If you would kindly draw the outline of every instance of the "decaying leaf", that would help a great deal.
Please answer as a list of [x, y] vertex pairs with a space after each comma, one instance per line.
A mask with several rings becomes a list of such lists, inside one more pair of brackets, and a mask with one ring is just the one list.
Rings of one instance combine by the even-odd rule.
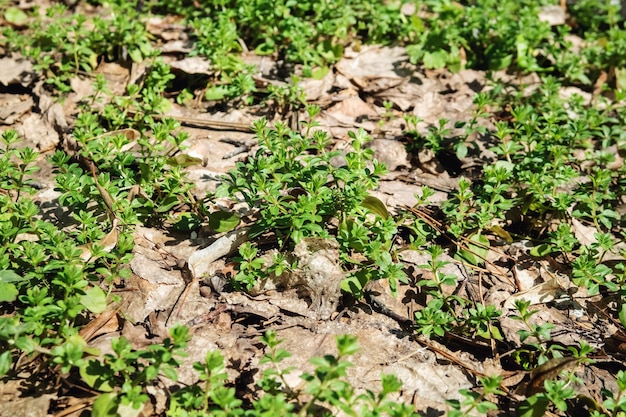
[[547, 380], [555, 380], [562, 372], [574, 369], [578, 363], [578, 359], [573, 357], [565, 357], [561, 358], [552, 358], [543, 364], [538, 366], [531, 371], [529, 383], [526, 386], [526, 395], [529, 396], [544, 391], [544, 382]]

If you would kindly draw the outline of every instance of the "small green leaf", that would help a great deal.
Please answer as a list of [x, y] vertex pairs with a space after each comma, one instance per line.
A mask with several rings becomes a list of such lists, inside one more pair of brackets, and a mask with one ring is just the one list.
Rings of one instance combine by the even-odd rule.
[[364, 274], [358, 274], [360, 275], [353, 274], [343, 279], [340, 284], [341, 290], [347, 293], [351, 294], [357, 298], [362, 298], [364, 295], [364, 287], [369, 281], [368, 277]]
[[513, 239], [509, 233], [504, 229], [500, 226], [496, 225], [494, 225], [490, 227], [490, 231], [491, 231], [499, 237], [505, 240], [509, 244], [513, 242]]
[[505, 160], [499, 160], [494, 164], [496, 168], [504, 168], [508, 173], [512, 172], [515, 166], [513, 163]]
[[11, 302], [15, 301], [19, 292], [15, 286], [15, 285], [10, 283], [0, 282], [0, 302]]
[[132, 403], [126, 404], [120, 403], [117, 410], [119, 417], [138, 417], [143, 414], [143, 404], [139, 404], [139, 407], [136, 403], [130, 402]]
[[551, 245], [547, 244], [541, 244], [539, 245], [534, 247], [530, 250], [530, 254], [533, 256], [538, 257], [543, 257], [553, 252], [554, 252], [554, 248]]
[[494, 340], [502, 341], [504, 340], [502, 335], [498, 328], [494, 326], [490, 326], [490, 332], [491, 338], [496, 339]]
[[164, 213], [170, 211], [172, 208], [180, 203], [178, 196], [174, 195], [169, 195], [159, 202], [159, 207], [155, 210], [160, 213]]
[[1, 271], [0, 272], [0, 283], [5, 283], [23, 281], [27, 279], [23, 277], [11, 270], [3, 270]]
[[132, 60], [133, 62], [138, 63], [142, 61], [143, 60], [143, 56], [141, 51], [142, 50], [133, 48], [128, 50], [128, 54]]
[[543, 417], [545, 412], [549, 404], [549, 400], [542, 394], [535, 394], [522, 402], [519, 408], [519, 417]]
[[11, 368], [12, 364], [12, 352], [9, 350], [6, 351], [0, 354], [0, 377], [6, 375]]
[[402, 383], [395, 374], [382, 374], [381, 379], [382, 377], [382, 395], [385, 396], [390, 393], [399, 391], [402, 387]]
[[202, 221], [201, 217], [194, 213], [190, 213], [184, 212], [186, 213], [180, 213], [178, 220], [174, 224], [174, 228], [180, 231], [187, 232], [198, 229], [202, 226]]
[[264, 55], [268, 55], [272, 53], [276, 50], [275, 45], [270, 41], [271, 42], [265, 41], [267, 42], [262, 43], [255, 48], [254, 53], [257, 55], [263, 56]]
[[458, 260], [464, 261], [472, 265], [476, 265], [477, 266], [482, 263], [486, 259], [489, 249], [490, 245], [488, 239], [483, 235], [478, 233], [473, 235], [469, 238], [469, 241], [478, 243], [478, 246], [468, 242], [467, 249], [459, 249], [455, 256]]
[[464, 143], [459, 143], [457, 147], [456, 148], [456, 154], [457, 158], [462, 159], [463, 159], [467, 156], [468, 152], [468, 148], [466, 144]]
[[442, 50], [434, 52], [427, 52], [424, 54], [423, 61], [425, 67], [429, 69], [437, 69], [445, 67], [447, 62], [448, 57], [448, 53]]
[[168, 165], [172, 166], [187, 167], [197, 165], [202, 165], [202, 159], [185, 154], [178, 154], [175, 156], [167, 159]]
[[317, 80], [321, 80], [322, 79], [329, 73], [330, 69], [328, 66], [324, 66], [314, 69], [312, 72], [312, 78]]
[[378, 215], [384, 219], [388, 219], [389, 213], [384, 203], [379, 199], [372, 196], [368, 196], [361, 202], [361, 206], [365, 208]]
[[112, 393], [106, 393], [102, 394], [94, 401], [92, 409], [91, 417], [116, 417], [119, 404], [119, 400], [116, 394]]
[[621, 323], [625, 328], [626, 326], [626, 304], [622, 304], [619, 314], [619, 319]]
[[113, 391], [113, 388], [109, 382], [104, 378], [110, 370], [110, 368], [103, 366], [101, 362], [96, 359], [92, 359], [86, 365], [79, 368], [81, 379], [91, 387], [102, 392], [109, 392]]
[[236, 214], [231, 212], [223, 211], [217, 211], [209, 215], [209, 226], [213, 231], [221, 233], [223, 232], [227, 232], [234, 229], [238, 225], [240, 221], [240, 217]]
[[507, 55], [500, 56], [496, 57], [493, 57], [489, 62], [489, 68], [493, 70], [500, 70], [506, 68], [511, 64], [513, 59], [513, 55], [509, 54]]
[[85, 294], [81, 296], [81, 304], [90, 311], [96, 314], [100, 313], [105, 310], [107, 304], [106, 295], [104, 291], [99, 287], [93, 287], [85, 291]]
[[31, 337], [25, 336], [20, 336], [15, 339], [15, 346], [21, 350], [26, 353], [31, 353], [35, 351], [36, 348], [37, 350], [38, 345]]
[[5, 12], [4, 15], [5, 20], [10, 23], [17, 26], [21, 26], [25, 24], [29, 17], [23, 11], [16, 7], [8, 7]]
[[222, 100], [229, 95], [229, 91], [228, 87], [222, 86], [213, 86], [215, 87], [208, 88], [205, 93], [205, 99], [208, 101], [218, 101]]

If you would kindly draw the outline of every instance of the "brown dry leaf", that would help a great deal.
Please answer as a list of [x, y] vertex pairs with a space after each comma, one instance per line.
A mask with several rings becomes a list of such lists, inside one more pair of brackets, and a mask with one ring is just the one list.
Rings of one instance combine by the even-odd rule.
[[335, 239], [306, 237], [297, 243], [294, 249], [289, 255], [289, 264], [296, 261], [297, 267], [290, 271], [277, 275], [272, 274], [265, 280], [259, 283], [251, 290], [251, 294], [261, 294], [265, 292], [277, 290], [285, 294], [287, 290], [293, 295], [292, 300], [310, 299], [310, 305], [288, 301], [289, 306], [285, 309], [301, 314], [313, 316], [323, 320], [328, 320], [336, 310], [341, 294], [340, 284], [345, 275], [339, 264], [339, 245]]
[[571, 218], [572, 228], [575, 236], [582, 245], [589, 245], [593, 243], [598, 243], [595, 235], [597, 233], [597, 229], [595, 227], [583, 225], [581, 221], [574, 217]]
[[210, 61], [202, 57], [194, 56], [196, 57], [190, 57], [177, 61], [170, 63], [171, 68], [176, 69], [190, 75], [199, 74], [207, 74], [207, 75], [211, 73], [211, 65]]
[[14, 94], [0, 94], [0, 123], [8, 125], [15, 123], [15, 121], [25, 114], [30, 111], [34, 104], [34, 102], [31, 96], [24, 94], [20, 95]]
[[529, 290], [534, 287], [536, 283], [539, 278], [539, 270], [534, 265], [529, 268], [521, 268], [517, 264], [514, 267], [514, 272], [517, 277], [516, 281], [519, 287], [518, 290], [522, 292]]
[[338, 137], [337, 132], [333, 129], [334, 127], [347, 128], [345, 132], [360, 127], [370, 132], [374, 130], [376, 126], [374, 122], [370, 121], [369, 118], [377, 119], [378, 115], [373, 106], [366, 103], [357, 96], [351, 96], [326, 110], [321, 112], [321, 116], [317, 119], [320, 123], [322, 127], [330, 130], [332, 135]]
[[187, 35], [185, 31], [185, 25], [180, 24], [181, 18], [177, 16], [153, 16], [146, 20], [146, 29], [153, 35], [157, 36], [166, 41], [171, 41], [181, 39], [187, 39]]
[[101, 335], [117, 331], [120, 324], [117, 316], [118, 310], [112, 310], [108, 311], [105, 311], [101, 313], [84, 327], [80, 330], [79, 335], [87, 342]]
[[304, 91], [307, 102], [308, 101], [326, 100], [330, 97], [328, 93], [333, 87], [336, 77], [332, 71], [329, 71], [322, 79], [306, 78], [300, 81], [297, 85]]
[[187, 39], [183, 39], [181, 40], [173, 40], [166, 43], [159, 48], [163, 54], [183, 54], [191, 52], [194, 48], [194, 44], [191, 40]]
[[141, 294], [131, 293], [123, 293], [122, 297], [128, 300], [128, 306], [125, 312], [134, 322], [142, 322], [150, 312], [168, 310], [173, 307], [185, 286], [180, 271], [169, 270], [163, 269], [163, 262], [159, 255], [149, 250], [136, 246], [136, 253], [130, 264], [131, 270], [135, 273], [131, 277], [129, 285], [139, 290]]
[[17, 59], [8, 57], [0, 58], [0, 68], [3, 68], [0, 72], [0, 84], [7, 86], [15, 84], [19, 84], [26, 88], [32, 81], [34, 76], [31, 62], [25, 59]]
[[442, 178], [449, 178], [449, 175], [442, 164], [440, 162], [435, 153], [431, 149], [421, 148], [418, 153], [419, 168], [424, 172], [430, 174], [435, 175]]
[[369, 81], [372, 82], [377, 79], [396, 79], [401, 82], [405, 77], [413, 72], [413, 68], [403, 67], [397, 63], [405, 63], [409, 61], [404, 47], [392, 47], [364, 46], [359, 53], [346, 53], [344, 57], [336, 65], [336, 70], [349, 79], [354, 80], [359, 79], [361, 83]]
[[583, 100], [583, 104], [586, 106], [590, 105], [593, 99], [593, 95], [577, 87], [571, 86], [564, 86], [559, 89], [558, 96], [566, 102], [570, 101], [575, 95], [580, 96]]
[[103, 75], [107, 82], [107, 86], [113, 96], [123, 96], [126, 91], [126, 87], [129, 81], [130, 73], [130, 69], [127, 67], [116, 62], [109, 63], [104, 61], [99, 64], [99, 65], [95, 72]]
[[414, 109], [412, 113], [416, 116], [424, 120], [434, 123], [443, 114], [445, 114], [445, 103], [443, 97], [437, 92], [433, 91], [429, 91], [425, 93], [414, 102]]
[[245, 242], [249, 239], [248, 234], [248, 228], [242, 228], [227, 233], [215, 241], [209, 246], [193, 253], [188, 260], [189, 268], [195, 278], [199, 279], [210, 274], [211, 265], [218, 259], [234, 251]]
[[362, 91], [366, 93], [376, 94], [390, 89], [396, 87], [405, 82], [404, 78], [394, 77], [357, 77], [352, 79], [352, 82]]
[[351, 96], [326, 110], [327, 113], [339, 119], [349, 119], [351, 123], [358, 118], [378, 117], [378, 114], [372, 105], [366, 103], [357, 96]]
[[547, 5], [542, 7], [538, 15], [538, 19], [541, 21], [546, 22], [552, 26], [556, 26], [565, 25], [567, 16], [566, 10], [559, 5]]
[[409, 206], [414, 206], [417, 202], [415, 195], [421, 192], [422, 187], [414, 184], [408, 184], [405, 182], [396, 180], [386, 181], [380, 181], [378, 190], [370, 194], [377, 197], [393, 210], [394, 207]]
[[72, 103], [77, 103], [81, 101], [90, 96], [93, 96], [95, 92], [93, 81], [91, 79], [77, 76], [71, 78], [70, 85], [74, 93], [70, 96]]
[[398, 285], [397, 294], [394, 295], [389, 285], [389, 280], [374, 280], [367, 283], [365, 289], [369, 293], [368, 297], [378, 303], [380, 307], [386, 308], [396, 314], [398, 319], [401, 318], [407, 322], [411, 321], [415, 310], [419, 307], [416, 301], [417, 296], [413, 287], [402, 284]]
[[[33, 385], [28, 388], [24, 380], [18, 380], [0, 381], [0, 416], [15, 417], [48, 417], [52, 400], [57, 398], [57, 394], [41, 393], [33, 393]], [[24, 394], [29, 391], [29, 395]]]
[[40, 86], [34, 90], [39, 97], [39, 107], [49, 123], [58, 131], [67, 132], [69, 128], [65, 115], [64, 109], [62, 105], [52, 97], [46, 94], [43, 94], [41, 86]]
[[504, 371], [500, 374], [502, 377], [502, 386], [509, 388], [517, 386], [526, 376], [528, 372], [520, 371]]
[[384, 163], [389, 171], [393, 171], [400, 167], [405, 167], [410, 165], [407, 151], [404, 144], [398, 140], [384, 139], [375, 139], [367, 144], [367, 147], [373, 149], [375, 158], [380, 162]]
[[556, 278], [554, 278], [540, 284], [534, 286], [526, 291], [522, 291], [513, 295], [504, 303], [504, 307], [511, 310], [515, 310], [515, 302], [519, 300], [529, 300], [531, 305], [550, 302], [557, 298], [559, 292], [563, 292], [563, 288], [559, 283]]
[[268, 302], [271, 304], [280, 308], [281, 312], [286, 312], [290, 315], [297, 315], [305, 317], [314, 317], [315, 313], [307, 302], [303, 299], [298, 297], [297, 293], [294, 289], [289, 291], [284, 291], [268, 297]]
[[42, 153], [48, 151], [55, 150], [61, 140], [58, 133], [50, 123], [39, 114], [29, 114], [17, 128], [18, 133], [26, 139], [22, 143], [22, 145], [31, 147]]
[[230, 306], [234, 306], [236, 311], [241, 311], [254, 314], [267, 320], [273, 317], [281, 315], [280, 308], [269, 301], [270, 296], [260, 295], [256, 297], [253, 297], [243, 293], [232, 292], [232, 293], [225, 292], [220, 295], [220, 302], [224, 302]]
[[420, 80], [415, 79], [410, 82], [406, 80], [398, 85], [394, 87], [378, 93], [375, 96], [381, 100], [391, 102], [403, 112], [407, 111], [415, 106], [426, 92], [434, 90], [438, 91], [442, 89], [437, 81], [424, 78]]
[[529, 396], [539, 392], [544, 392], [544, 381], [549, 380], [555, 380], [561, 372], [574, 369], [578, 364], [577, 359], [572, 357], [565, 357], [563, 358], [553, 358], [541, 365], [531, 371], [531, 379], [526, 387], [526, 395]]

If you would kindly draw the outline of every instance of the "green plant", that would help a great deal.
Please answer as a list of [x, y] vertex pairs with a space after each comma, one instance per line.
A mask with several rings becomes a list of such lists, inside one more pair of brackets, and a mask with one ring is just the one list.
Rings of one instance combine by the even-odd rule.
[[433, 245], [426, 249], [432, 259], [426, 264], [417, 266], [427, 271], [429, 279], [423, 279], [416, 282], [417, 287], [432, 298], [425, 307], [415, 313], [415, 329], [422, 334], [430, 337], [435, 336], [442, 337], [451, 331], [467, 336], [499, 341], [503, 339], [498, 328], [495, 323], [502, 313], [492, 305], [485, 306], [479, 303], [473, 305], [470, 301], [455, 295], [447, 295], [447, 288], [455, 287], [458, 279], [455, 275], [441, 272], [448, 263], [439, 259], [444, 253], [443, 249], [437, 245]]
[[[393, 280], [404, 280], [405, 276], [400, 265], [393, 259], [391, 242], [397, 225], [382, 203], [368, 194], [376, 185], [379, 177], [386, 169], [372, 158], [373, 150], [363, 147], [370, 138], [362, 131], [350, 133], [352, 150], [343, 155], [337, 151], [327, 151], [330, 139], [325, 131], [312, 131], [315, 122], [305, 122], [304, 134], [293, 132], [284, 124], [278, 123], [271, 129], [265, 120], [259, 120], [253, 128], [259, 140], [260, 148], [254, 156], [245, 163], [238, 163], [236, 170], [230, 172], [219, 192], [242, 198], [252, 208], [256, 210], [256, 220], [250, 231], [251, 238], [272, 231], [280, 247], [290, 246], [306, 237], [329, 237], [334, 229], [341, 251], [341, 258], [349, 275], [342, 287], [353, 294], [360, 294], [364, 286], [369, 280], [387, 277]], [[237, 280], [244, 281], [248, 287], [264, 277], [259, 266], [253, 263], [254, 255], [247, 245], [239, 251], [246, 263], [241, 265]], [[366, 262], [354, 261], [351, 255], [353, 251], [365, 254]], [[331, 160], [340, 157], [344, 157], [345, 165], [335, 166]], [[319, 108], [309, 107], [308, 112], [311, 119], [319, 112]], [[365, 216], [369, 211], [377, 215], [372, 219]], [[338, 228], [332, 226], [333, 221], [340, 223]]]
[[288, 352], [278, 347], [282, 341], [276, 338], [276, 332], [266, 332], [261, 338], [268, 351], [259, 363], [272, 365], [265, 370], [258, 384], [262, 391], [253, 400], [249, 409], [244, 410], [241, 400], [237, 398], [235, 389], [226, 385], [227, 375], [224, 368], [223, 357], [218, 351], [208, 352], [204, 363], [195, 363], [194, 367], [199, 374], [199, 379], [204, 385], [193, 385], [182, 389], [174, 393], [168, 415], [175, 417], [212, 415], [281, 416], [311, 416], [330, 413], [336, 410], [351, 416], [416, 416], [411, 407], [388, 399], [389, 395], [399, 390], [402, 386], [396, 377], [389, 375], [382, 375], [382, 388], [378, 394], [368, 390], [362, 394], [357, 394], [346, 380], [347, 370], [351, 365], [346, 359], [358, 351], [355, 337], [347, 336], [337, 336], [338, 354], [312, 358], [311, 362], [314, 366], [314, 372], [300, 374], [303, 384], [301, 388], [291, 388], [283, 377], [295, 368], [281, 368], [281, 362], [291, 356]]
[[[125, 129], [111, 135], [104, 133], [104, 129], [98, 125], [96, 115], [89, 113], [82, 113], [78, 120], [73, 136], [80, 147], [78, 153], [81, 163], [72, 162], [72, 156], [58, 150], [50, 159], [59, 170], [55, 179], [59, 188], [63, 193], [60, 199], [61, 203], [73, 208], [76, 213], [95, 211], [91, 217], [94, 219], [104, 213], [119, 217], [123, 224], [136, 224], [139, 220], [149, 224], [163, 220], [175, 206], [186, 205], [197, 212], [200, 208], [190, 191], [191, 187], [175, 158], [171, 157], [188, 137], [187, 133], [176, 131], [180, 125], [172, 119], [149, 123], [150, 134], [143, 134], [133, 129]], [[89, 206], [90, 199], [99, 196], [100, 203], [97, 207]], [[133, 153], [124, 151], [132, 147], [138, 150]]]
[[623, 395], [626, 391], [626, 373], [621, 370], [616, 374], [616, 379], [618, 387], [618, 391], [616, 394], [611, 392], [608, 390], [604, 390], [603, 392], [605, 399], [602, 405], [607, 413], [605, 414], [596, 413], [593, 417], [598, 417], [601, 415], [608, 415], [614, 417], [623, 416], [626, 412], [626, 397]]
[[[178, 154], [188, 137], [176, 121], [160, 117], [170, 109], [173, 94], [180, 105], [196, 95], [222, 110], [232, 106], [253, 106], [252, 111], [285, 116], [306, 108], [306, 100], [297, 84], [301, 76], [324, 77], [349, 47], [356, 52], [367, 43], [406, 46], [410, 61], [425, 68], [486, 69], [471, 111], [459, 121], [446, 114], [424, 129], [418, 117], [405, 113], [404, 137], [411, 151], [431, 150], [436, 159], [457, 158], [458, 168], [446, 166], [453, 189], [442, 204], [428, 202], [435, 192], [425, 186], [415, 206], [395, 216], [372, 193], [384, 171], [367, 147], [368, 134], [353, 131], [345, 152], [336, 152], [331, 137], [312, 122], [322, 108], [310, 107], [301, 132], [284, 124], [254, 123], [258, 151], [229, 174], [218, 193], [246, 201], [250, 209], [250, 241], [240, 246], [234, 289], [249, 289], [261, 280], [298, 269], [288, 252], [306, 237], [332, 238], [339, 243], [344, 292], [359, 298], [370, 280], [388, 279], [393, 293], [401, 281], [426, 300], [415, 314], [415, 332], [447, 342], [446, 336], [462, 336], [488, 343], [500, 354], [499, 308], [461, 298], [451, 290], [460, 284], [458, 277], [444, 272], [446, 251], [481, 280], [509, 261], [508, 243], [535, 243], [529, 254], [556, 263], [574, 284], [607, 299], [606, 318], [626, 326], [626, 272], [621, 241], [624, 237], [622, 209], [626, 187], [625, 149], [626, 31], [618, 2], [582, 0], [567, 3], [567, 22], [552, 26], [542, 19], [544, 6], [557, 4], [557, 0], [389, 1], [236, 0], [205, 2], [155, 0], [132, 2], [112, 1], [73, 5], [0, 5], [5, 24], [1, 31], [0, 45], [7, 55], [24, 56], [34, 64], [35, 77], [60, 99], [71, 96], [76, 80], [92, 77], [94, 92], [83, 99], [64, 136], [66, 153], [59, 150], [49, 158], [54, 165], [60, 216], [50, 219], [33, 197], [38, 153], [23, 145], [16, 131], [4, 130], [0, 147], [0, 376], [14, 379], [31, 369], [101, 391], [93, 415], [133, 414], [148, 400], [147, 387], [164, 375], [175, 378], [179, 354], [186, 344], [186, 331], [176, 328], [170, 339], [145, 349], [133, 349], [127, 339], [115, 340], [107, 356], [91, 348], [80, 334], [83, 325], [111, 306], [114, 286], [130, 277], [134, 225], [194, 230], [226, 231], [240, 220], [234, 213], [212, 212], [195, 198], [184, 168], [195, 160]], [[195, 367], [201, 383], [181, 388], [170, 397], [168, 416], [239, 415], [412, 415], [412, 407], [387, 400], [400, 386], [396, 377], [382, 376], [382, 389], [357, 393], [347, 380], [348, 356], [357, 349], [353, 337], [339, 338], [339, 354], [314, 359], [314, 370], [303, 375], [303, 386], [289, 386], [282, 363], [289, 355], [272, 332], [262, 338], [267, 350], [257, 391], [242, 397], [234, 380], [229, 382], [222, 354], [210, 351]], [[514, 405], [522, 415], [573, 414], [578, 401], [584, 401], [594, 415], [624, 416], [625, 373], [617, 373], [617, 390], [593, 400], [578, 393], [579, 375], [571, 368], [587, 362], [589, 346], [569, 347], [553, 341], [551, 323], [535, 323], [536, 313], [527, 302], [518, 302], [515, 318], [525, 326], [512, 359], [531, 375], [526, 401], [510, 404], [498, 378], [479, 378], [482, 389], [461, 391], [462, 400], [450, 402], [450, 415], [471, 415]], [[174, 22], [181, 39], [190, 34], [194, 54], [207, 58], [210, 73], [183, 78], [158, 56], [161, 48], [160, 19]], [[104, 62], [146, 71], [113, 97]], [[427, 250], [432, 258], [425, 265], [409, 266], [402, 262], [403, 249]], [[393, 118], [393, 103], [384, 100], [380, 130]], [[6, 86], [8, 94], [31, 87], [25, 77], [21, 86]], [[405, 275], [414, 268], [425, 275], [413, 281]], [[251, 51], [264, 56], [258, 61], [248, 60]], [[499, 245], [507, 254], [494, 262]], [[540, 76], [527, 86], [530, 73]]]
[[19, 34], [10, 28], [4, 29], [3, 34], [9, 47], [20, 52], [35, 62], [35, 68], [46, 75], [46, 83], [53, 86], [61, 95], [71, 92], [70, 79], [80, 72], [89, 72], [96, 69], [99, 58], [112, 60], [129, 58], [138, 63], [147, 57], [155, 56], [157, 52], [150, 42], [151, 35], [147, 31], [135, 8], [129, 3], [123, 1], [119, 4], [113, 4], [105, 17], [95, 16], [91, 18], [79, 13], [68, 13], [67, 7], [60, 3], [46, 9], [46, 14], [37, 14], [31, 20], [27, 34]]
[[175, 358], [185, 356], [184, 349], [189, 339], [187, 327], [179, 326], [171, 329], [169, 338], [165, 339], [162, 344], [153, 344], [144, 349], [139, 350], [133, 349], [131, 343], [123, 337], [112, 341], [111, 346], [113, 353], [104, 354], [102, 359], [92, 359], [79, 366], [83, 380], [91, 387], [102, 392], [93, 404], [92, 416], [116, 416], [120, 414], [123, 407], [129, 407], [139, 411], [149, 399], [145, 389], [155, 381], [161, 374], [173, 381], [177, 380], [176, 368], [180, 365], [180, 361]]
[[499, 329], [496, 325], [498, 318], [502, 315], [502, 311], [496, 309], [496, 307], [492, 305], [484, 305], [478, 302], [475, 307], [467, 309], [467, 314], [464, 320], [462, 331], [467, 334], [487, 340], [503, 341], [503, 338]]
[[246, 242], [240, 246], [239, 251], [240, 256], [235, 259], [239, 266], [237, 273], [234, 278], [235, 283], [239, 286], [244, 287], [249, 290], [260, 280], [262, 280], [266, 278], [268, 274], [267, 269], [263, 268], [265, 264], [264, 259], [257, 257], [258, 253], [258, 249], [249, 242]]
[[593, 362], [587, 357], [594, 349], [581, 340], [579, 348], [567, 347], [572, 354], [572, 357], [555, 358], [535, 368], [531, 373], [531, 393], [526, 400], [521, 403], [519, 407], [520, 416], [527, 417], [545, 415], [548, 408], [552, 405], [562, 412], [567, 411], [571, 404], [569, 401], [577, 397], [576, 386], [583, 384], [583, 380], [576, 374], [575, 368], [579, 365]]
[[479, 381], [483, 388], [481, 393], [465, 389], [460, 390], [460, 394], [463, 396], [463, 400], [448, 400], [447, 403], [452, 409], [448, 413], [449, 416], [454, 417], [470, 416], [475, 409], [477, 413], [486, 414], [491, 410], [497, 410], [498, 406], [488, 399], [498, 395], [502, 395], [505, 393], [500, 389], [503, 377], [480, 377]]
[[[29, 178], [35, 171], [32, 164], [38, 155], [28, 148], [18, 149], [13, 147], [20, 138], [15, 131], [7, 130], [2, 133], [2, 145], [0, 149], [0, 183], [5, 191], [0, 193], [0, 229], [2, 233], [0, 255], [0, 307], [14, 312], [10, 315], [3, 315], [0, 319], [0, 342], [3, 352], [0, 358], [0, 368], [3, 376], [11, 371], [16, 362], [18, 351], [31, 356], [44, 355], [44, 361], [60, 365], [63, 373], [82, 360], [82, 355], [90, 351], [78, 333], [78, 323], [92, 312], [97, 313], [103, 311], [106, 306], [106, 293], [90, 279], [102, 265], [104, 259], [111, 259], [111, 255], [96, 243], [89, 257], [85, 257], [77, 242], [50, 222], [41, 220], [39, 209], [30, 196], [34, 191]], [[109, 272], [112, 276], [124, 275], [124, 268], [117, 264]], [[127, 250], [123, 245], [115, 258], [118, 262]], [[34, 236], [31, 240], [24, 239], [28, 235]]]
[[532, 368], [538, 364], [542, 364], [552, 357], [560, 357], [559, 349], [559, 345], [546, 345], [551, 339], [551, 331], [555, 326], [550, 323], [535, 324], [530, 321], [532, 316], [540, 310], [529, 310], [530, 302], [526, 300], [517, 300], [514, 305], [520, 314], [509, 316], [513, 319], [523, 322], [527, 329], [518, 331], [520, 342], [526, 346], [522, 349], [517, 349], [515, 352], [516, 361], [526, 369]]
[[550, 25], [537, 17], [541, 6], [552, 3], [547, 1], [504, 1], [482, 0], [465, 4], [448, 1], [435, 0], [423, 2], [419, 4], [423, 12], [412, 17], [409, 29], [409, 39], [407, 50], [412, 62], [421, 63], [427, 68], [441, 68], [446, 67], [455, 72], [466, 67], [478, 69], [498, 70], [511, 67], [523, 72], [551, 73], [557, 72], [567, 79], [591, 85], [589, 74], [593, 72], [593, 68], [584, 60], [572, 52], [566, 36], [570, 33], [568, 26], [561, 26], [555, 31], [551, 30]]
[[291, 111], [296, 111], [306, 106], [306, 99], [304, 91], [296, 84], [300, 81], [298, 77], [292, 76], [290, 82], [285, 85], [281, 85], [269, 84], [267, 88], [269, 95], [268, 93], [267, 101], [272, 102], [280, 114], [286, 115]]

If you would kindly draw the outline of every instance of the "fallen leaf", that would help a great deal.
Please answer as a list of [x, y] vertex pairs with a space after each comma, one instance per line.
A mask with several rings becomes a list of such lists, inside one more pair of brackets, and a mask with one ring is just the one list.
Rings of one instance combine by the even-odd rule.
[[118, 310], [108, 310], [110, 311], [105, 311], [99, 314], [80, 330], [79, 335], [87, 342], [103, 334], [107, 334], [116, 331], [119, 327], [119, 323], [117, 315]]
[[522, 291], [513, 295], [504, 303], [504, 307], [514, 311], [515, 307], [515, 302], [519, 300], [525, 300], [529, 301], [531, 305], [550, 302], [557, 298], [559, 292], [563, 292], [564, 291], [560, 284], [558, 283], [556, 278], [554, 278], [542, 283], [534, 286], [526, 291]]

